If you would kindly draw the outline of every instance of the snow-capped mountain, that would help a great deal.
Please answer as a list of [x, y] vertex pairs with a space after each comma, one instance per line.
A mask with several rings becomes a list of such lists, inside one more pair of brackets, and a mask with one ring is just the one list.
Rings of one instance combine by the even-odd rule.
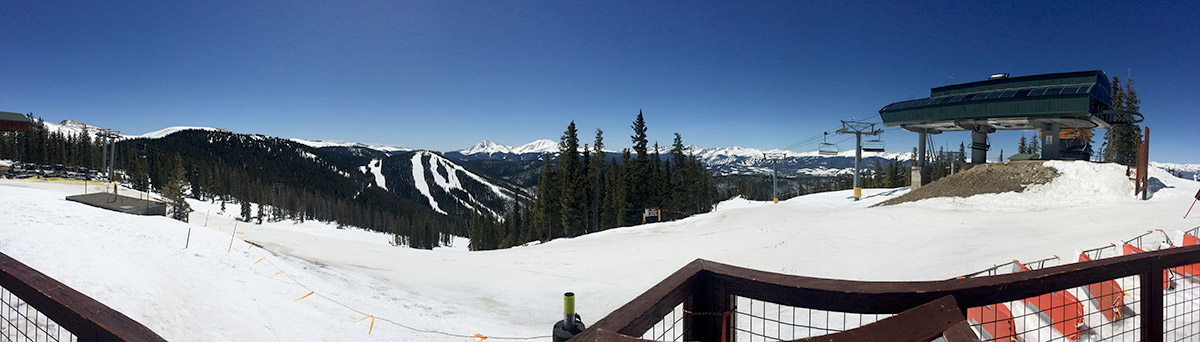
[[1150, 161], [1150, 166], [1159, 168], [1168, 171], [1173, 171], [1177, 173], [1179, 177], [1192, 180], [1200, 180], [1200, 164], [1163, 163]]
[[[75, 136], [86, 132], [90, 138], [95, 139], [99, 133], [108, 130], [104, 128], [72, 120], [64, 120], [58, 123], [45, 122], [43, 123], [48, 131], [66, 136]], [[231, 133], [231, 131], [218, 128], [198, 126], [173, 126], [139, 135], [134, 135], [122, 133], [117, 133], [120, 139], [135, 139], [139, 138], [154, 139], [158, 139], [177, 132], [189, 130], [198, 130], [215, 131]]]
[[559, 148], [558, 143], [554, 141], [546, 139], [541, 139], [519, 146], [513, 146], [498, 144], [488, 140], [484, 140], [466, 149], [456, 151], [446, 152], [447, 157], [457, 160], [479, 160], [483, 159], [494, 160], [526, 161], [538, 159], [543, 153], [557, 154]]
[[508, 203], [517, 193], [517, 187], [495, 178], [477, 173], [432, 151], [418, 150], [374, 149], [362, 144], [348, 143], [321, 147], [316, 150], [332, 158], [358, 166], [358, 172], [367, 177], [367, 185], [382, 189], [397, 196], [422, 203], [438, 213], [460, 217], [465, 217], [474, 212], [495, 215], [501, 215], [507, 212]]
[[[786, 157], [777, 164], [781, 175], [788, 177], [817, 176], [828, 176], [852, 173], [854, 156], [854, 151], [844, 151], [834, 155], [822, 155], [816, 152], [800, 152], [777, 150], [763, 150], [735, 146], [715, 148], [704, 148], [694, 145], [688, 145], [685, 150], [707, 166], [718, 176], [731, 175], [766, 174], [772, 171], [772, 163], [764, 158], [765, 153], [781, 153]], [[498, 168], [500, 164], [494, 162], [483, 165], [482, 160], [531, 163], [538, 160], [542, 153], [557, 154], [558, 144], [550, 140], [542, 139], [517, 147], [499, 144], [486, 140], [480, 142], [466, 149], [445, 153], [446, 157], [487, 170]], [[863, 152], [863, 167], [873, 167], [876, 162], [885, 165], [890, 162], [906, 163], [911, 158], [910, 153]], [[531, 167], [527, 166], [520, 169], [526, 177], [521, 180], [509, 180], [519, 184], [526, 183]], [[670, 152], [660, 151], [664, 158], [670, 158]], [[611, 156], [615, 156], [617, 151], [611, 151]], [[508, 170], [515, 170], [510, 166], [506, 166]]]
[[[835, 155], [822, 155], [817, 152], [799, 152], [780, 150], [762, 150], [737, 146], [705, 149], [697, 146], [689, 146], [689, 150], [696, 158], [709, 167], [710, 171], [719, 176], [729, 175], [770, 174], [773, 169], [772, 161], [766, 159], [766, 154], [783, 155], [776, 166], [780, 175], [786, 177], [829, 176], [853, 173], [854, 151], [842, 151]], [[862, 167], [873, 168], [876, 163], [886, 166], [887, 163], [896, 162], [906, 164], [911, 157], [911, 153], [869, 152], [862, 152]]]
[[385, 152], [412, 151], [410, 148], [384, 145], [366, 144], [355, 142], [341, 142], [337, 141], [315, 140], [292, 138], [291, 141], [315, 148], [332, 147], [354, 147], [365, 148]]

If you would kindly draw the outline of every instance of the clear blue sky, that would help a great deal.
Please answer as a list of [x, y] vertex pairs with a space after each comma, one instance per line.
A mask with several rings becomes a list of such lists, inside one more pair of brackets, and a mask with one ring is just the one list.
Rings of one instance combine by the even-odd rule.
[[[837, 119], [870, 119], [887, 103], [927, 96], [930, 87], [980, 80], [993, 73], [1030, 74], [1099, 69], [1122, 77], [1132, 72], [1152, 134], [1152, 160], [1170, 162], [1200, 162], [1200, 95], [1200, 12], [1195, 2], [976, 2], [843, 4], [839, 1], [735, 2], [511, 1], [267, 1], [231, 2], [157, 1], [7, 1], [0, 3], [0, 111], [32, 112], [50, 121], [71, 119], [135, 134], [177, 125], [200, 125], [275, 136], [369, 142], [439, 150], [462, 149], [484, 138], [513, 146], [541, 138], [556, 139], [573, 119], [588, 141], [596, 128], [605, 130], [610, 148], [629, 147], [629, 124], [639, 109], [644, 110], [652, 139], [669, 145], [672, 131], [682, 133], [685, 143], [709, 147], [735, 145], [765, 149], [783, 147], [837, 126]], [[909, 151], [917, 135], [893, 130], [884, 135], [891, 151]], [[1020, 131], [993, 135], [993, 160], [1001, 147], [1011, 155]], [[969, 133], [936, 135], [936, 142], [956, 147]]]

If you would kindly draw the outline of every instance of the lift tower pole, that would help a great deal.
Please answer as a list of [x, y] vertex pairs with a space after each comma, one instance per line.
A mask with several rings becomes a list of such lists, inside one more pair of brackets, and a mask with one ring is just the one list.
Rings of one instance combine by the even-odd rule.
[[778, 203], [777, 180], [777, 162], [786, 158], [786, 154], [781, 152], [768, 152], [764, 154], [764, 159], [772, 162], [773, 170], [772, 177], [773, 185], [772, 189], [773, 191], [772, 196], [774, 203]]
[[873, 136], [881, 134], [884, 130], [876, 128], [876, 124], [863, 122], [841, 120], [843, 127], [837, 130], [836, 133], [841, 134], [854, 134], [856, 138], [856, 150], [853, 176], [854, 194], [855, 201], [860, 200], [862, 191], [860, 180], [861, 159], [862, 149], [862, 135]]

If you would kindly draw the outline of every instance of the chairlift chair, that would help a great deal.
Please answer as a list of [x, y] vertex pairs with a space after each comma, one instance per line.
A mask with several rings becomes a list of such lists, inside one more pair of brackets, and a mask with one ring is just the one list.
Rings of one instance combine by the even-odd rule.
[[827, 139], [828, 133], [824, 132], [825, 138], [823, 138], [823, 142], [819, 144], [819, 149], [818, 153], [821, 155], [837, 155], [839, 151], [837, 145], [832, 143], [828, 143], [826, 139]]
[[864, 143], [862, 147], [862, 151], [867, 152], [884, 152], [885, 150], [884, 142], [879, 139], [872, 139], [874, 140], [869, 140]]

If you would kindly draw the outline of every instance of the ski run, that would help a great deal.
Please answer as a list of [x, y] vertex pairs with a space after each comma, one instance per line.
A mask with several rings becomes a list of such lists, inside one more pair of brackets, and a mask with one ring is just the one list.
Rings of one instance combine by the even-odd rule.
[[[85, 185], [34, 181], [0, 180], [0, 247], [5, 253], [127, 315], [172, 341], [477, 341], [469, 336], [510, 337], [547, 336], [561, 315], [562, 292], [573, 291], [577, 297], [577, 311], [590, 325], [696, 258], [785, 274], [855, 280], [936, 280], [952, 278], [1015, 259], [1030, 261], [1060, 255], [1067, 264], [1082, 250], [1109, 245], [1155, 228], [1174, 233], [1200, 226], [1200, 217], [1181, 218], [1200, 185], [1153, 169], [1153, 197], [1146, 201], [1136, 200], [1122, 165], [1051, 161], [1045, 164], [1061, 171], [1061, 176], [1048, 184], [1029, 186], [1025, 192], [978, 195], [966, 198], [937, 198], [887, 207], [869, 206], [905, 193], [907, 189], [864, 189], [864, 201], [851, 201], [849, 190], [806, 195], [775, 204], [734, 199], [720, 203], [716, 211], [676, 221], [622, 228], [503, 250], [468, 252], [463, 238], [451, 248], [420, 250], [389, 246], [389, 235], [316, 222], [236, 223], [237, 205], [193, 201], [190, 224], [159, 217], [124, 215], [64, 200], [65, 196], [83, 193]], [[436, 210], [422, 167], [440, 168], [436, 158], [419, 153], [412, 158], [414, 180]], [[1186, 284], [1169, 293], [1195, 307], [1200, 291], [1190, 279], [1180, 279]], [[456, 179], [436, 179], [437, 186], [453, 189]], [[1105, 329], [1079, 340], [1104, 337]], [[1026, 310], [1020, 305], [1011, 305], [1015, 316]], [[378, 160], [363, 170], [375, 172]]]

